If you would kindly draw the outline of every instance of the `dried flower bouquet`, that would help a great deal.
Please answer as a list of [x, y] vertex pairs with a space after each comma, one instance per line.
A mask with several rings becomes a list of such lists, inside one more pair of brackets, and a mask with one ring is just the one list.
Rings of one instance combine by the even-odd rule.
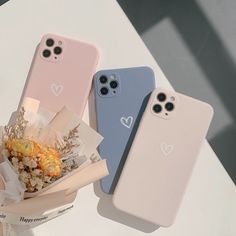
[[[34, 193], [39, 192], [57, 182], [64, 177], [70, 174], [75, 170], [81, 168], [87, 164], [100, 160], [100, 158], [96, 152], [90, 153], [83, 152], [84, 148], [86, 144], [80, 136], [80, 128], [82, 121], [79, 122], [66, 132], [62, 132], [58, 130], [51, 124], [60, 122], [60, 114], [62, 117], [65, 112], [68, 116], [69, 111], [65, 108], [63, 108], [61, 113], [57, 113], [52, 119], [45, 123], [39, 122], [40, 118], [34, 113], [34, 118], [30, 121], [25, 118], [33, 116], [22, 106], [15, 119], [15, 121], [5, 126], [1, 130], [1, 151], [1, 155], [7, 163], [8, 161], [18, 176], [26, 193]], [[101, 136], [97, 139], [101, 142]], [[56, 116], [57, 122], [54, 121]]]

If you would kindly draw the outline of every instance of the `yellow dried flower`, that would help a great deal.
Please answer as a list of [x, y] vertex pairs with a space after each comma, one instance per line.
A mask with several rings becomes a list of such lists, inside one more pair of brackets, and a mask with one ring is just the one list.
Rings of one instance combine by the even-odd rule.
[[[9, 152], [17, 154], [16, 157], [20, 157], [22, 160], [24, 165], [29, 167], [32, 168], [36, 168], [37, 166], [42, 170], [44, 175], [47, 175], [52, 177], [56, 177], [61, 175], [62, 167], [59, 152], [55, 149], [47, 146], [43, 146], [39, 144], [34, 141], [26, 139], [9, 139], [6, 143], [6, 147], [9, 151]], [[37, 158], [38, 156], [39, 160]]]
[[17, 153], [20, 157], [24, 157], [25, 156], [33, 158], [37, 157], [37, 155], [40, 151], [41, 150], [41, 146], [37, 143], [31, 140], [25, 139], [9, 139], [6, 143], [6, 148], [11, 152], [17, 152]]
[[39, 163], [39, 167], [41, 168], [44, 174], [50, 176], [54, 176], [56, 177], [60, 175], [61, 173], [62, 168], [61, 161], [59, 157], [59, 156], [58, 152], [56, 156], [53, 149], [52, 153], [48, 152], [40, 155]]

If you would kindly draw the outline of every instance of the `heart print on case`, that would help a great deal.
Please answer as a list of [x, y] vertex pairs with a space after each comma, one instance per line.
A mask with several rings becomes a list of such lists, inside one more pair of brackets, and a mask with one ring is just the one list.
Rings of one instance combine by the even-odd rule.
[[59, 96], [62, 92], [64, 88], [63, 85], [55, 83], [51, 84], [50, 88], [52, 92], [55, 96]]
[[162, 153], [166, 156], [167, 156], [171, 154], [174, 148], [174, 146], [166, 143], [164, 141], [163, 144], [162, 142], [160, 146]]
[[129, 117], [121, 117], [120, 120], [121, 124], [127, 128], [131, 128], [131, 127], [133, 123], [133, 117], [131, 116], [127, 116]]

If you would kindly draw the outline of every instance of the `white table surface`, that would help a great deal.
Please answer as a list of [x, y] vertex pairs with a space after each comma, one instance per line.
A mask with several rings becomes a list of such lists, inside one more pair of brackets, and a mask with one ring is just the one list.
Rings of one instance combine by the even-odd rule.
[[[10, 2], [0, 7], [0, 103], [1, 109], [0, 124], [6, 124], [11, 114], [17, 107], [33, 56], [35, 48], [42, 35], [50, 32], [64, 35], [97, 44], [101, 51], [101, 62], [98, 69], [104, 69], [148, 65], [154, 69], [158, 85], [163, 87], [170, 88], [168, 81], [127, 18], [115, 0], [42, 0], [38, 1], [26, 0], [10, 0]], [[114, 209], [111, 204], [110, 197], [102, 194], [98, 186], [90, 185], [80, 190], [75, 203], [75, 208], [67, 214], [37, 227], [32, 230], [19, 233], [19, 235], [42, 235], [47, 236], [55, 235], [59, 236], [66, 235], [108, 235], [123, 235], [136, 236], [145, 234], [163, 236], [236, 236], [236, 193], [235, 186], [207, 142], [205, 142], [202, 149], [176, 220], [175, 224], [169, 228], [160, 228], [129, 216]], [[89, 120], [87, 108], [83, 119]]]

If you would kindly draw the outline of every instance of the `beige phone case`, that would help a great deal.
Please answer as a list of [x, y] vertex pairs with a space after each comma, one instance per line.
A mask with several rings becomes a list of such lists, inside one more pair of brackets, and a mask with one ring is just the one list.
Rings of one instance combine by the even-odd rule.
[[[161, 89], [157, 89], [153, 91], [141, 121], [122, 173], [114, 193], [113, 200], [114, 204], [118, 209], [164, 227], [170, 226], [174, 221], [178, 209], [199, 152], [213, 116], [213, 110], [211, 106], [205, 103], [187, 96], [174, 92]], [[155, 104], [159, 104], [162, 108], [161, 112], [155, 113], [153, 110]], [[173, 111], [167, 111], [165, 107], [168, 102], [174, 105]], [[158, 101], [158, 95], [163, 92], [166, 96], [165, 101]]]

